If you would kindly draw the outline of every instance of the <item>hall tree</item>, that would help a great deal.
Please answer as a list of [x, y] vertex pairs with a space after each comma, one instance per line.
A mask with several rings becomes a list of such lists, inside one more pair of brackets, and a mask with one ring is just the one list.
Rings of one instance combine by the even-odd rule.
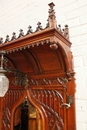
[[68, 25], [65, 25], [64, 29], [61, 29], [61, 25], [57, 25], [55, 13], [54, 8], [54, 3], [49, 3], [49, 11], [48, 20], [46, 26], [44, 29], [39, 21], [37, 25], [35, 32], [30, 25], [28, 28], [28, 30], [25, 35], [21, 28], [18, 38], [14, 32], [11, 38], [7, 35], [4, 44], [3, 42], [3, 38], [1, 38], [0, 43], [0, 51], [3, 50], [7, 53], [4, 56], [5, 60], [4, 61], [4, 67], [7, 71], [6, 75], [10, 81], [9, 88], [5, 96], [0, 98], [0, 130], [57, 130], [76, 130], [75, 109], [75, 83], [73, 65], [73, 58], [72, 53], [70, 49], [72, 43], [69, 40], [69, 32]]

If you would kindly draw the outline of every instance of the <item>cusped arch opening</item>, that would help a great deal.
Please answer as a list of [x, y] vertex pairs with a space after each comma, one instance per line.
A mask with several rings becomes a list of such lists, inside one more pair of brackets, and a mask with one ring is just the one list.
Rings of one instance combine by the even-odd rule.
[[[10, 128], [13, 129], [15, 128], [18, 129], [16, 128], [25, 129], [23, 128], [28, 129], [32, 127], [36, 127], [36, 130], [44, 130], [46, 127], [46, 121], [44, 115], [45, 115], [44, 110], [38, 103], [34, 102], [34, 100], [32, 98], [29, 90], [25, 91], [24, 92], [17, 102], [14, 102], [16, 103], [12, 106], [11, 113], [11, 117]], [[33, 125], [34, 125], [36, 126], [32, 126], [32, 121], [34, 121]]]

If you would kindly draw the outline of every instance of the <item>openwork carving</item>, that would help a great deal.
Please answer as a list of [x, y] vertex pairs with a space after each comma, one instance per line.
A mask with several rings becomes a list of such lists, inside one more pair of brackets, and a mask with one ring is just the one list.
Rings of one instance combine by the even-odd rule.
[[59, 85], [63, 85], [63, 87], [66, 87], [66, 83], [68, 82], [68, 79], [59, 77], [54, 77], [56, 78], [51, 78], [47, 79], [49, 78], [36, 79], [32, 79], [30, 78], [28, 79], [29, 81], [28, 80], [29, 86], [30, 86], [37, 85], [35, 86], [40, 85], [57, 85], [55, 84]]
[[31, 90], [32, 95], [34, 99], [37, 102], [44, 108], [47, 115], [48, 119], [49, 130], [63, 130], [64, 125], [63, 123], [63, 119], [61, 118], [60, 111], [61, 107], [60, 107], [63, 102], [63, 98], [62, 96], [58, 91], [54, 90]]
[[10, 128], [10, 118], [11, 114], [9, 109], [10, 108], [6, 107], [5, 116], [3, 118], [2, 123], [3, 121], [3, 125], [5, 129], [5, 130], [9, 130]]
[[9, 35], [7, 35], [6, 38], [5, 43], [9, 42], [10, 40]]
[[10, 73], [10, 72], [13, 73], [14, 77], [14, 80], [10, 81], [10, 85], [19, 86], [26, 86], [27, 76], [26, 74], [17, 69], [13, 69], [12, 67], [8, 67], [7, 65], [8, 59], [6, 58], [4, 58], [3, 62], [5, 70]]
[[14, 80], [13, 80], [9, 83], [14, 86], [25, 86], [26, 85], [27, 75], [26, 75], [22, 72], [18, 71], [20, 70], [15, 70], [17, 71], [14, 71], [14, 76], [15, 76]]
[[68, 81], [68, 79], [66, 78], [57, 77], [53, 78], [48, 78], [50, 79], [46, 78], [38, 79], [28, 78], [26, 74], [25, 76], [24, 73], [23, 73], [19, 71], [20, 72], [16, 71], [18, 72], [14, 72], [15, 78], [14, 76], [14, 80], [10, 81], [10, 85], [17, 86], [22, 86], [26, 89], [30, 88], [29, 87], [41, 85], [43, 86], [46, 85], [62, 85], [66, 90], [66, 85]]
[[28, 30], [26, 35], [33, 33], [32, 26], [29, 25]]
[[11, 34], [14, 36], [12, 36], [11, 40], [15, 40], [16, 38], [16, 33], [14, 32]]
[[39, 26], [37, 26], [35, 31], [32, 30], [32, 26], [29, 25], [27, 33], [24, 34], [23, 29], [20, 29], [19, 32], [20, 32], [18, 36], [19, 37], [16, 37], [16, 33], [14, 31], [11, 38], [9, 38], [9, 35], [7, 35], [5, 40], [3, 43], [3, 38], [0, 38], [0, 44], [6, 43], [12, 41], [12, 40], [16, 40], [17, 39], [25, 36], [36, 32], [39, 31], [43, 30], [52, 26], [53, 28], [52, 24], [53, 26], [53, 22], [56, 30], [57, 29], [65, 38], [69, 40], [69, 32], [68, 27], [66, 24], [65, 27], [62, 31], [61, 26], [62, 25], [58, 25], [58, 28], [56, 24], [56, 19], [54, 7], [55, 6], [53, 2], [49, 4], [48, 4], [50, 8], [48, 12], [49, 12], [48, 21], [47, 19], [48, 23], [47, 22], [46, 27], [42, 28], [41, 23], [39, 22], [36, 24]]
[[40, 22], [38, 22], [37, 25], [38, 25], [36, 29], [36, 32], [42, 30], [43, 29]]
[[24, 33], [22, 29], [19, 30], [20, 33], [18, 37], [19, 38], [24, 36]]
[[11, 113], [11, 109], [15, 102], [17, 102], [19, 98], [20, 98], [23, 93], [23, 90], [9, 90], [7, 94], [6, 94], [4, 98], [3, 96], [2, 102], [3, 100], [2, 104], [3, 102], [3, 107], [2, 111], [3, 115], [2, 119], [2, 123], [3, 127], [2, 125], [2, 130], [9, 130], [10, 128], [10, 119]]

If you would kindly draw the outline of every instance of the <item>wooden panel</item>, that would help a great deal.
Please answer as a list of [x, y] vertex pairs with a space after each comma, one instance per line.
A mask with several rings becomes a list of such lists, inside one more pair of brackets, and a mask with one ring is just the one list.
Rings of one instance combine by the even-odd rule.
[[[17, 90], [9, 90], [8, 92], [3, 99], [2, 104], [2, 109], [3, 107], [2, 112], [3, 113], [2, 120], [2, 129], [5, 130], [9, 130], [10, 129], [10, 125], [11, 111], [12, 106], [14, 105], [16, 101], [20, 98], [23, 93], [23, 90], [19, 90], [15, 89]], [[13, 122], [16, 123], [19, 121], [20, 112], [19, 114], [20, 111], [18, 108], [19, 111], [17, 111], [17, 115], [18, 117], [14, 119], [18, 119]]]
[[64, 118], [66, 114], [64, 113], [66, 113], [62, 107], [61, 108], [61, 104], [66, 100], [62, 97], [64, 97], [63, 91], [61, 88], [59, 92], [58, 88], [57, 87], [54, 91], [51, 87], [51, 89], [45, 89], [47, 90], [43, 89], [39, 89], [35, 90], [36, 89], [31, 90], [32, 95], [32, 99], [33, 97], [35, 101], [43, 107], [46, 113], [48, 122], [48, 130], [52, 129], [54, 130], [58, 128], [56, 127], [60, 127], [60, 129], [62, 129], [67, 126], [64, 126], [65, 118]]
[[38, 47], [35, 47], [31, 49], [38, 59], [42, 69], [42, 72], [45, 73], [59, 72], [63, 72], [64, 70], [64, 63], [62, 59], [62, 55], [60, 54], [60, 50], [56, 51], [50, 49], [49, 44], [48, 45], [46, 44], [44, 45], [42, 47], [42, 45]]
[[15, 110], [14, 119], [14, 126], [19, 125], [17, 124], [21, 123], [21, 107], [22, 106], [18, 107], [16, 111]]
[[31, 73], [33, 70], [32, 69], [32, 65], [30, 60], [27, 56], [26, 57], [22, 51], [18, 51], [20, 52], [13, 53], [8, 55], [8, 58], [11, 59], [9, 60], [13, 62], [17, 70], [18, 69], [19, 69], [23, 72], [27, 72], [27, 71]]
[[28, 125], [28, 130], [37, 130], [37, 123], [35, 118], [31, 118], [27, 121], [29, 122]]

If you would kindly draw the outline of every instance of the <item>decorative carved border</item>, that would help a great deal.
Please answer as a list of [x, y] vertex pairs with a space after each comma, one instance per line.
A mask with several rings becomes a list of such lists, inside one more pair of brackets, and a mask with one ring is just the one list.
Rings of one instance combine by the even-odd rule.
[[19, 30], [19, 34], [17, 37], [15, 32], [12, 33], [12, 37], [10, 39], [9, 35], [6, 35], [6, 38], [3, 42], [3, 38], [1, 36], [0, 39], [0, 44], [4, 44], [10, 42], [21, 38], [22, 37], [26, 37], [24, 36], [29, 35], [35, 33], [35, 32], [43, 30], [47, 28], [53, 28], [51, 27], [56, 28], [56, 30], [62, 34], [62, 36], [63, 36], [67, 39], [69, 40], [69, 34], [68, 25], [64, 25], [66, 26], [62, 29], [61, 30], [61, 25], [58, 25], [57, 27], [56, 23], [56, 19], [54, 7], [55, 6], [53, 2], [49, 4], [48, 4], [50, 8], [48, 12], [49, 12], [49, 16], [47, 20], [47, 23], [45, 28], [42, 27], [41, 22], [38, 22], [37, 25], [36, 29], [34, 32], [31, 25], [28, 26], [28, 29], [26, 34], [24, 34], [23, 29], [21, 29]]
[[[39, 86], [40, 85], [44, 86], [45, 84], [45, 86], [50, 85], [62, 85], [65, 89], [66, 87], [66, 83], [67, 85], [68, 79], [67, 78], [57, 77], [53, 78], [39, 78], [41, 79], [27, 78], [25, 89], [27, 85], [29, 87], [35, 86]], [[15, 78], [14, 80], [10, 81], [10, 85], [15, 86], [21, 86], [22, 88], [22, 86], [21, 82], [20, 84], [21, 80], [20, 78]]]
[[33, 43], [34, 44], [29, 44], [24, 46], [24, 45], [17, 48], [11, 50], [7, 50], [6, 52], [7, 54], [10, 53], [17, 51], [23, 50], [24, 48], [24, 50], [28, 48], [41, 45], [48, 44], [50, 43], [50, 39], [45, 39], [47, 40], [43, 40]]

